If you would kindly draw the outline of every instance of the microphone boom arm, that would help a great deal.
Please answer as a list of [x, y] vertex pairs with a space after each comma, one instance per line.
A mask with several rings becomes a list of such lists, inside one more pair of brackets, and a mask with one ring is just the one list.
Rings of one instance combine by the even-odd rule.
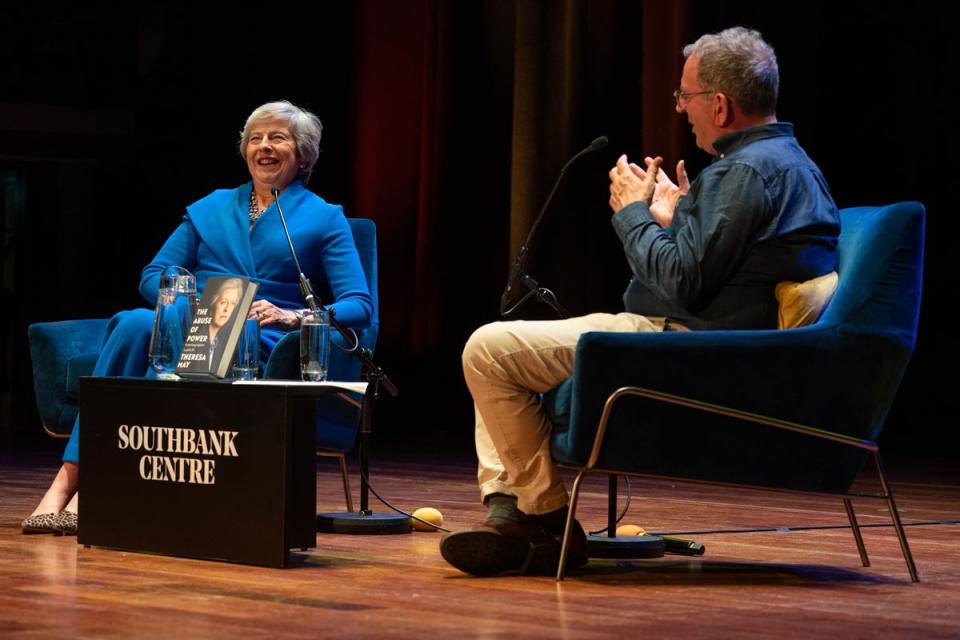
[[[511, 269], [505, 289], [501, 297], [500, 312], [501, 316], [506, 317], [513, 313], [524, 302], [533, 295], [538, 300], [547, 304], [556, 311], [561, 318], [567, 318], [571, 316], [559, 302], [554, 293], [548, 289], [540, 288], [538, 283], [526, 273], [526, 261], [532, 239], [569, 167], [581, 157], [606, 146], [609, 140], [604, 136], [600, 136], [592, 141], [590, 145], [577, 153], [563, 166], [558, 177], [532, 225]], [[514, 298], [514, 289], [522, 286], [530, 290], [520, 300], [510, 306], [509, 302]]]
[[[392, 396], [397, 397], [399, 390], [380, 366], [373, 361], [369, 350], [359, 348], [359, 341], [355, 331], [342, 325], [335, 317], [334, 309], [327, 308], [330, 319], [330, 323], [339, 333], [349, 347], [343, 350], [354, 354], [361, 362], [367, 374], [368, 380], [383, 385], [384, 389]], [[279, 189], [275, 187], [271, 191], [274, 197], [283, 228], [294, 263], [299, 275], [301, 293], [312, 312], [316, 312], [322, 305], [315, 296], [308, 278], [304, 274], [300, 265], [279, 201]]]

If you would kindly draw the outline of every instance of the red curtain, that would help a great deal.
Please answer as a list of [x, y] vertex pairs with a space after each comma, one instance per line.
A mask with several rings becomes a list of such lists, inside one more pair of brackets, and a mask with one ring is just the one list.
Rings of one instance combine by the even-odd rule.
[[443, 86], [438, 53], [442, 44], [441, 12], [443, 4], [437, 0], [412, 0], [401, 3], [375, 1], [358, 3], [355, 48], [354, 164], [352, 170], [353, 215], [371, 217], [378, 223], [382, 341], [395, 345], [408, 344], [414, 353], [431, 348], [431, 336], [437, 335], [435, 324], [441, 321], [434, 312], [436, 279], [429, 275], [437, 269], [432, 232], [435, 227], [437, 182], [441, 172], [438, 163], [438, 138], [441, 127]]

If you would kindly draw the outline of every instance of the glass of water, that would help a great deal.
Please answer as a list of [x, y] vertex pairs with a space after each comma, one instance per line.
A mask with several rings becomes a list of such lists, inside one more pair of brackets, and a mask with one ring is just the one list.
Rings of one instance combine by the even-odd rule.
[[325, 308], [305, 313], [301, 323], [300, 362], [301, 366], [301, 380], [306, 381], [323, 381], [327, 380], [329, 349], [329, 313]]
[[243, 328], [240, 334], [234, 358], [233, 371], [234, 378], [240, 380], [257, 380], [259, 366], [260, 334], [259, 320], [255, 318], [247, 318], [244, 323]]

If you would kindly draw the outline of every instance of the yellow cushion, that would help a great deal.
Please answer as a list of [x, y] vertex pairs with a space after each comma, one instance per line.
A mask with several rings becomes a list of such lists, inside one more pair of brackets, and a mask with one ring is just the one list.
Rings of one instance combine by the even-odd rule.
[[838, 285], [839, 280], [837, 272], [832, 272], [802, 283], [792, 282], [780, 282], [775, 289], [775, 295], [779, 304], [778, 329], [786, 329], [802, 327], [816, 322], [830, 301]]

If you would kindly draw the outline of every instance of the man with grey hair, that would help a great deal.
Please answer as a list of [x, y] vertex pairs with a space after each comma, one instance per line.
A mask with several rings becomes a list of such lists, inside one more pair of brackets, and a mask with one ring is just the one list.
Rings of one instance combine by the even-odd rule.
[[[792, 125], [778, 122], [775, 114], [779, 77], [775, 53], [756, 31], [738, 27], [703, 36], [683, 50], [686, 59], [679, 88], [674, 94], [676, 110], [688, 117], [698, 146], [715, 159], [692, 183], [688, 180], [683, 161], [678, 162], [676, 184], [660, 171], [661, 157], [646, 158], [644, 169], [621, 156], [610, 173], [612, 224], [621, 241], [633, 275], [624, 295], [625, 313], [599, 313], [559, 321], [491, 323], [480, 328], [469, 338], [463, 353], [464, 376], [476, 406], [476, 437], [481, 495], [488, 511], [485, 521], [473, 530], [449, 534], [440, 542], [443, 557], [458, 569], [477, 576], [521, 569], [532, 574], [555, 572], [568, 495], [548, 450], [551, 429], [539, 397], [571, 376], [578, 337], [588, 331], [649, 331], [776, 328], [778, 309], [773, 290], [780, 281], [806, 281], [835, 270], [839, 215], [822, 174], [794, 139]], [[577, 526], [568, 564], [577, 567], [587, 561], [585, 533]]]

